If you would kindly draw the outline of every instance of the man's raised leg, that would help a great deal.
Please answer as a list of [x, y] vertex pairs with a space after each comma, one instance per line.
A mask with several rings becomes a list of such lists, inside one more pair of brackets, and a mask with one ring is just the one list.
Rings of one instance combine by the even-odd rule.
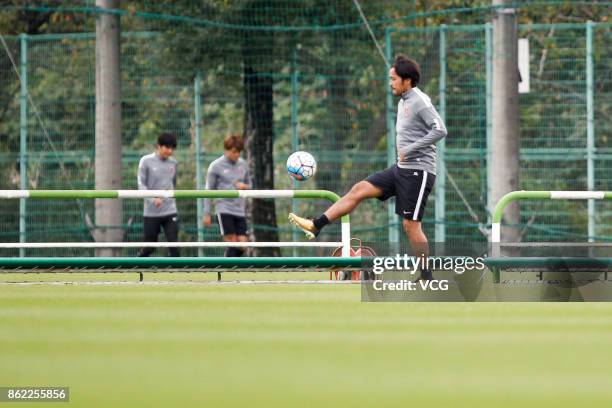
[[292, 213], [289, 214], [289, 221], [304, 231], [309, 239], [315, 238], [324, 226], [351, 212], [365, 199], [379, 197], [383, 194], [382, 190], [367, 181], [360, 181], [353, 186], [349, 192], [342, 197], [325, 211], [321, 216], [314, 219], [308, 219], [300, 217]]

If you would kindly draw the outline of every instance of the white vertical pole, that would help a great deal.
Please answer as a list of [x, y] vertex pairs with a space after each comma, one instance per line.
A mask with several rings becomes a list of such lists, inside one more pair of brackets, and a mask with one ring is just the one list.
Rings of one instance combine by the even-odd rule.
[[342, 222], [341, 226], [341, 230], [342, 252], [342, 256], [345, 257], [349, 257], [350, 255], [350, 223], [346, 222]]

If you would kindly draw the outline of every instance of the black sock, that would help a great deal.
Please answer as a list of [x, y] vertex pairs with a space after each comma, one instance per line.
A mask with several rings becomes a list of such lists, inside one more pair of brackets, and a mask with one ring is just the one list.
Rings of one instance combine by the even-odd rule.
[[433, 275], [431, 271], [427, 269], [421, 269], [421, 278], [424, 280], [433, 280]]
[[312, 220], [315, 227], [316, 228], [319, 230], [323, 228], [325, 226], [330, 223], [330, 222], [326, 215], [324, 214], [319, 217]]
[[228, 247], [225, 255], [227, 257], [241, 257], [244, 255], [245, 251], [243, 248], [235, 247]]
[[229, 247], [226, 249], [225, 256], [226, 257], [236, 257], [240, 256], [238, 253], [238, 248], [234, 247]]

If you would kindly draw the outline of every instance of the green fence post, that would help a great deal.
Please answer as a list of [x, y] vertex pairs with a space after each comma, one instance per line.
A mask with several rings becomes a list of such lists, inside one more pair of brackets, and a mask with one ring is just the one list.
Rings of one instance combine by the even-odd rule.
[[487, 22], [485, 25], [485, 41], [486, 49], [485, 53], [486, 79], [485, 103], [486, 107], [486, 155], [487, 189], [487, 207], [488, 223], [491, 224], [495, 204], [492, 199], [491, 186], [492, 162], [492, 76], [493, 68], [492, 61], [493, 55], [492, 24]]
[[[202, 178], [201, 153], [202, 120], [201, 115], [201, 86], [202, 74], [198, 71], [195, 78], [194, 85], [194, 101], [195, 123], [195, 153], [196, 189], [199, 190], [204, 189]], [[196, 226], [198, 241], [204, 241], [204, 233], [202, 224], [203, 214], [203, 207], [202, 198], [195, 201], [197, 206], [196, 209], [197, 215]], [[198, 256], [203, 256], [203, 248], [198, 248]]]
[[[595, 178], [594, 169], [595, 153], [594, 116], [594, 105], [593, 78], [594, 74], [593, 61], [593, 21], [588, 21], [586, 25], [586, 102], [587, 124], [587, 141], [586, 145], [587, 161], [587, 189], [592, 192], [595, 188]], [[595, 201], [592, 199], [588, 199], [588, 242], [594, 242], [595, 234]]]
[[[395, 107], [393, 101], [393, 96], [391, 92], [389, 75], [385, 67], [385, 72], [387, 92], [386, 104], [387, 110], [386, 116], [387, 120], [387, 165], [390, 166], [396, 162], [397, 156], [395, 149], [395, 128], [394, 113]], [[390, 252], [399, 252], [399, 232], [397, 227], [393, 226], [396, 221], [396, 217], [391, 200], [388, 200], [388, 235]], [[392, 29], [386, 27], [385, 32], [385, 49], [387, 62], [392, 62], [392, 44], [391, 37]]]
[[[298, 151], [299, 147], [298, 109], [299, 75], [298, 62], [297, 58], [298, 54], [298, 45], [293, 51], [291, 85], [291, 119], [292, 133], [291, 142], [292, 152]], [[298, 230], [294, 228], [293, 231], [293, 241], [299, 241], [299, 234]], [[295, 200], [292, 200], [292, 212], [297, 214], [297, 206]], [[299, 185], [298, 180], [293, 180], [293, 188], [298, 189]], [[293, 256], [297, 256], [297, 248], [293, 248]]]
[[[445, 139], [442, 139], [438, 144], [437, 176], [436, 180], [435, 203], [435, 242], [445, 242], [445, 199], [446, 181], [445, 152]], [[443, 121], [446, 122], [446, 29], [446, 25], [442, 24], [439, 30], [439, 63], [440, 67], [439, 80], [439, 113]]]
[[[20, 67], [21, 84], [20, 97], [20, 171], [19, 175], [20, 179], [20, 190], [27, 190], [27, 109], [28, 105], [27, 100], [28, 96], [27, 79], [27, 34], [20, 34], [20, 41], [21, 48]], [[20, 198], [19, 209], [19, 240], [21, 243], [26, 242], [26, 202], [25, 198]], [[20, 257], [25, 257], [25, 249], [20, 249], [19, 253]]]

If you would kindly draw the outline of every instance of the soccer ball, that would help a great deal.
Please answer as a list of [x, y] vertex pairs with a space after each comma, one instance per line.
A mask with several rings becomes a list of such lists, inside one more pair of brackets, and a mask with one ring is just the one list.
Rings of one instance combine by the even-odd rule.
[[312, 177], [316, 172], [316, 161], [310, 153], [302, 151], [298, 151], [290, 155], [287, 161], [287, 169], [289, 176], [299, 181], [304, 181]]

